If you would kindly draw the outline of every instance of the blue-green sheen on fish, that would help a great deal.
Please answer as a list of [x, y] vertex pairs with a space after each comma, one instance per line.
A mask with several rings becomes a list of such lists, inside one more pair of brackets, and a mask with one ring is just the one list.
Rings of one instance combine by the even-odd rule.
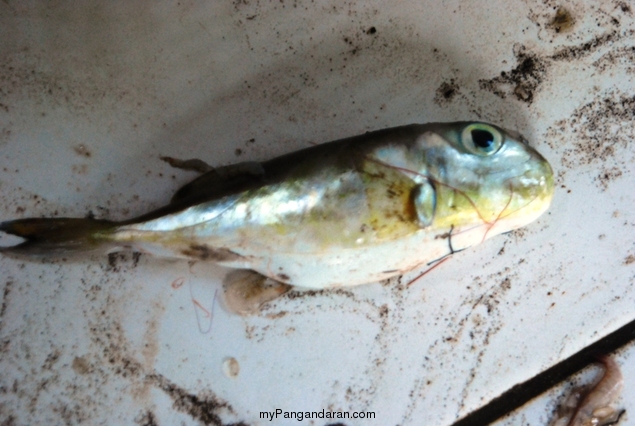
[[549, 207], [554, 189], [553, 171], [547, 161], [517, 134], [492, 125], [476, 122], [416, 124], [377, 131], [304, 149], [260, 163], [252, 162], [217, 168], [204, 174], [179, 190], [168, 206], [137, 218], [122, 222], [99, 221], [87, 219], [24, 219], [0, 223], [0, 230], [26, 238], [25, 243], [2, 250], [8, 253], [43, 254], [73, 250], [126, 247], [162, 256], [212, 261], [225, 266], [252, 270], [282, 283], [309, 288], [326, 288], [369, 283], [397, 275], [483, 241], [488, 238], [526, 225], [540, 216]]

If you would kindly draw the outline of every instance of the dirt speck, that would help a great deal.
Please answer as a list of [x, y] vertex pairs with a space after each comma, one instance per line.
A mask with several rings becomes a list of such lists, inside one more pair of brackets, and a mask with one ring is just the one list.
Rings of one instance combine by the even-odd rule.
[[515, 49], [516, 63], [515, 67], [509, 71], [502, 71], [499, 76], [489, 79], [483, 79], [479, 80], [479, 85], [482, 89], [487, 90], [502, 98], [512, 95], [519, 100], [528, 104], [532, 103], [535, 95], [546, 76], [548, 63], [529, 51], [524, 46], [520, 46]]
[[[166, 393], [173, 401], [173, 407], [177, 410], [187, 414], [205, 425], [223, 426], [224, 424], [218, 412], [225, 410], [232, 412], [234, 411], [227, 402], [221, 400], [212, 394], [206, 395], [197, 395], [191, 394], [159, 374], [151, 374], [145, 377]], [[232, 426], [247, 426], [247, 424], [242, 422], [232, 423]]]
[[[129, 353], [129, 342], [125, 336], [121, 325], [117, 322], [106, 321], [98, 326], [94, 326], [91, 330], [93, 334], [93, 341], [100, 347], [103, 359], [103, 367], [130, 381], [133, 386], [148, 387], [155, 387], [166, 393], [173, 400], [173, 408], [190, 416], [204, 425], [222, 426], [226, 425], [221, 418], [221, 414], [236, 414], [230, 404], [216, 396], [211, 390], [204, 391], [198, 394], [192, 394], [153, 369], [147, 370], [144, 364], [134, 359]], [[243, 422], [234, 422], [231, 426], [248, 426]]]
[[125, 251], [121, 252], [116, 252], [108, 254], [108, 264], [107, 269], [113, 272], [117, 272], [129, 270], [137, 267], [142, 254], [138, 252], [128, 252]]
[[79, 164], [81, 165], [73, 165], [72, 168], [72, 172], [75, 174], [81, 175], [85, 175], [88, 174], [88, 165], [84, 164]]
[[573, 27], [575, 23], [575, 20], [569, 10], [563, 7], [559, 7], [557, 10], [555, 15], [549, 25], [554, 31], [558, 33], [562, 33], [570, 31]]
[[455, 96], [459, 93], [459, 87], [453, 78], [448, 81], [443, 82], [437, 90], [434, 100], [438, 105], [442, 106], [446, 105], [452, 101]]
[[42, 367], [43, 370], [52, 370], [54, 365], [56, 364], [59, 359], [61, 355], [61, 353], [58, 349], [54, 349], [51, 353], [48, 354]]
[[613, 41], [617, 38], [617, 34], [614, 31], [606, 34], [598, 36], [587, 42], [580, 45], [565, 47], [550, 56], [550, 59], [558, 61], [563, 60], [575, 60], [586, 56], [597, 50], [597, 49], [606, 44]]
[[5, 314], [9, 301], [9, 296], [13, 285], [13, 281], [12, 280], [8, 280], [7, 282], [6, 280], [4, 291], [3, 289], [2, 304], [0, 310], [0, 331], [4, 321], [1, 321], [3, 318]]
[[135, 419], [135, 423], [140, 426], [158, 426], [157, 422], [156, 417], [153, 412], [149, 411], [146, 411], [140, 415], [136, 418]]
[[155, 304], [154, 308], [155, 314], [152, 319], [147, 325], [146, 331], [144, 335], [144, 345], [141, 352], [144, 362], [144, 368], [149, 371], [154, 369], [156, 358], [159, 352], [159, 343], [158, 339], [159, 325], [157, 318], [164, 312], [165, 308], [163, 305]]
[[380, 307], [379, 312], [380, 317], [385, 317], [388, 315], [389, 311], [389, 309], [387, 305], [385, 304]]
[[81, 144], [80, 145], [74, 146], [73, 149], [76, 154], [83, 157], [90, 158], [92, 155], [92, 153], [85, 145]]
[[266, 314], [266, 317], [269, 319], [276, 319], [281, 318], [286, 316], [290, 312], [282, 310], [284, 311], [279, 311], [274, 313], [270, 313]]
[[90, 371], [90, 365], [87, 360], [83, 357], [75, 357], [73, 360], [72, 364], [72, 368], [77, 374], [84, 375], [88, 374]]
[[626, 46], [614, 48], [600, 56], [593, 64], [594, 68], [598, 70], [601, 73], [613, 71], [616, 66], [625, 69], [627, 73], [631, 74], [635, 73], [635, 46]]
[[633, 263], [635, 263], [635, 255], [630, 254], [630, 255], [627, 256], [624, 261], [624, 265], [629, 265]]
[[630, 14], [631, 10], [630, 6], [625, 2], [619, 2], [618, 5], [622, 11], [623, 12], [629, 14]]
[[622, 176], [623, 174], [622, 170], [616, 167], [612, 167], [607, 169], [602, 170], [594, 179], [594, 180], [601, 189], [606, 190], [611, 182]]
[[632, 129], [635, 124], [635, 96], [616, 93], [609, 93], [604, 96], [590, 102], [575, 110], [568, 119], [558, 121], [548, 130], [546, 139], [552, 148], [558, 149], [565, 145], [564, 140], [571, 140], [566, 144], [572, 148], [561, 149], [561, 164], [567, 168], [574, 168], [584, 166], [592, 166], [595, 170], [599, 170], [593, 180], [599, 188], [605, 190], [611, 181], [619, 178], [629, 170], [633, 156], [629, 150], [632, 140]]
[[205, 261], [207, 260], [216, 261], [227, 261], [240, 259], [241, 256], [225, 248], [219, 248], [217, 249], [204, 244], [191, 244], [188, 248], [181, 251], [182, 254], [189, 257]]
[[527, 231], [523, 228], [518, 228], [508, 233], [509, 236], [517, 239], [521, 239], [525, 237]]
[[223, 371], [226, 376], [230, 378], [236, 378], [240, 371], [240, 366], [238, 362], [235, 358], [231, 357], [226, 357], [223, 362]]

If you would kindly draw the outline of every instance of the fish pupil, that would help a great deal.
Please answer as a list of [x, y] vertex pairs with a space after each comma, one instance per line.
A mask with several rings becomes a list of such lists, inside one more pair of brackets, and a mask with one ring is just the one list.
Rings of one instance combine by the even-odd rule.
[[492, 133], [486, 130], [475, 129], [470, 132], [475, 146], [481, 148], [486, 149], [491, 148], [494, 143], [494, 137]]

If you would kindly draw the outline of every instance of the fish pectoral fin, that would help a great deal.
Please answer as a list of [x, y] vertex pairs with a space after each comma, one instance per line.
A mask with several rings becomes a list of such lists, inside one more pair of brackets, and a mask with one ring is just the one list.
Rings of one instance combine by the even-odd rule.
[[291, 286], [266, 277], [254, 271], [248, 270], [237, 270], [229, 273], [225, 278], [223, 283], [224, 297], [224, 301], [227, 308], [231, 311], [240, 315], [246, 316], [258, 313], [262, 305], [277, 298], [289, 290]]
[[257, 162], [244, 162], [240, 163], [216, 168], [212, 168], [208, 171], [182, 187], [175, 193], [171, 201], [173, 203], [185, 200], [204, 199], [214, 198], [228, 195], [233, 192], [241, 191], [253, 186], [261, 184], [264, 178], [265, 174], [264, 170], [261, 164]]
[[426, 181], [423, 183], [419, 184], [414, 187], [411, 194], [413, 206], [418, 221], [421, 227], [427, 227], [431, 225], [434, 219], [436, 208], [436, 191], [434, 186], [430, 181]]

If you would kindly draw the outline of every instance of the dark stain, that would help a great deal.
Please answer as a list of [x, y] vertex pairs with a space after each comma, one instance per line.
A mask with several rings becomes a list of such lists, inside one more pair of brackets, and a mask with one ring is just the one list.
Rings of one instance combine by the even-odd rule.
[[236, 11], [238, 11], [243, 7], [249, 5], [249, 0], [233, 0], [232, 2], [234, 7]]
[[[90, 329], [94, 334], [99, 345], [103, 347], [104, 364], [116, 374], [129, 379], [136, 378], [163, 391], [173, 402], [173, 409], [186, 414], [204, 425], [221, 426], [248, 426], [246, 422], [223, 423], [219, 412], [235, 414], [234, 410], [230, 404], [218, 397], [211, 390], [203, 392], [206, 394], [193, 394], [174, 383], [158, 372], [147, 372], [141, 363], [125, 355], [126, 343], [122, 339], [122, 329], [120, 324], [113, 323], [104, 326], [101, 330], [97, 328]], [[107, 340], [100, 340], [103, 336]]]
[[566, 32], [570, 30], [574, 26], [575, 22], [574, 18], [571, 14], [567, 9], [563, 7], [559, 7], [556, 12], [556, 14], [548, 26], [554, 29], [556, 33]]
[[624, 47], [611, 49], [610, 51], [604, 54], [597, 60], [592, 65], [597, 68], [599, 72], [603, 72], [614, 69], [615, 66], [619, 64], [626, 65], [629, 72], [632, 72], [635, 67], [635, 46], [628, 46]]
[[546, 76], [547, 72], [547, 63], [536, 55], [527, 51], [523, 45], [515, 53], [517, 63], [516, 67], [509, 71], [502, 71], [499, 76], [489, 79], [483, 79], [479, 80], [479, 85], [482, 89], [487, 90], [502, 98], [512, 95], [519, 100], [528, 104], [532, 103], [536, 92]]
[[8, 280], [7, 282], [6, 280], [5, 287], [3, 293], [2, 300], [2, 304], [0, 310], [0, 331], [3, 323], [4, 325], [4, 323], [3, 319], [8, 305], [8, 299], [14, 282], [12, 280]]
[[623, 263], [625, 265], [629, 265], [633, 263], [635, 263], [635, 255], [633, 255], [631, 254], [626, 257]]
[[92, 370], [91, 366], [88, 362], [84, 357], [74, 357], [71, 366], [73, 370], [74, 371], [78, 374], [83, 375], [85, 375], [91, 372], [92, 372]]
[[509, 277], [505, 277], [501, 283], [500, 284], [500, 288], [505, 291], [511, 289], [511, 280]]
[[[360, 29], [343, 36], [342, 39], [347, 46], [345, 51], [340, 52], [340, 55], [344, 57], [344, 62], [349, 57], [355, 56], [370, 49], [374, 50], [381, 46], [385, 48], [386, 45], [377, 43], [380, 39], [378, 30], [375, 26], [371, 26], [365, 29], [361, 28]], [[333, 71], [332, 67], [329, 71]]]
[[182, 388], [171, 382], [161, 374], [153, 373], [146, 375], [146, 379], [166, 393], [173, 401], [173, 407], [177, 410], [187, 414], [205, 425], [222, 426], [248, 426], [248, 424], [241, 421], [236, 423], [225, 424], [217, 413], [219, 411], [225, 409], [233, 412], [232, 407], [226, 402], [214, 396], [207, 396], [207, 397], [191, 394]]
[[437, 90], [435, 95], [434, 102], [441, 106], [448, 105], [459, 92], [459, 87], [456, 83], [454, 79], [450, 79], [449, 81], [443, 82]]
[[380, 307], [379, 314], [380, 317], [385, 317], [388, 315], [389, 311], [389, 309], [387, 305], [385, 304]]
[[[627, 152], [632, 141], [631, 132], [627, 130], [632, 128], [635, 121], [635, 96], [630, 96], [617, 93], [609, 93], [606, 97], [592, 101], [575, 110], [568, 119], [558, 121], [547, 132], [547, 141], [552, 148], [558, 148], [564, 135], [570, 132], [573, 136], [570, 148], [566, 148], [561, 151], [561, 164], [567, 168], [592, 165], [599, 172], [593, 180], [599, 188], [605, 190], [610, 182], [621, 177], [624, 170], [628, 170], [631, 165], [632, 156], [617, 154], [623, 152]], [[612, 164], [602, 165], [610, 160]]]
[[330, 295], [334, 294], [356, 300], [355, 294], [353, 292], [339, 288], [334, 289], [316, 290], [297, 291], [292, 290], [285, 293], [284, 296], [290, 300], [306, 298], [314, 297], [318, 297], [326, 295]]
[[628, 4], [624, 2], [620, 2], [619, 5], [619, 6], [622, 11], [622, 12], [630, 14], [631, 10], [630, 6]]
[[91, 158], [92, 154], [91, 152], [85, 145], [81, 144], [74, 147], [73, 148], [76, 154], [87, 158]]
[[53, 365], [56, 363], [59, 358], [61, 354], [59, 350], [55, 349], [54, 351], [48, 354], [42, 366], [42, 370], [52, 370]]
[[123, 251], [119, 252], [109, 253], [107, 257], [107, 270], [115, 272], [121, 272], [119, 271], [135, 268], [138, 264], [142, 254], [143, 253], [135, 252], [130, 253]]
[[156, 417], [152, 411], [148, 411], [144, 413], [137, 419], [135, 419], [135, 422], [140, 426], [158, 426], [158, 424], [156, 420]]
[[239, 259], [243, 257], [225, 248], [214, 249], [204, 244], [199, 245], [195, 244], [191, 244], [188, 249], [183, 250], [180, 252], [184, 255], [195, 259], [207, 261], [208, 260], [217, 262], [226, 261], [231, 261]]
[[116, 271], [117, 269], [117, 261], [120, 255], [119, 253], [109, 253], [108, 256], [108, 265], [109, 269]]
[[610, 183], [623, 175], [623, 171], [616, 167], [610, 167], [612, 168], [602, 170], [594, 179], [600, 188], [604, 190], [608, 189], [609, 183]]
[[557, 61], [562, 60], [571, 60], [580, 58], [586, 56], [605, 44], [614, 40], [617, 38], [617, 34], [613, 32], [611, 33], [596, 37], [588, 42], [578, 46], [572, 46], [564, 48], [554, 54], [549, 58]]
[[277, 278], [278, 278], [283, 281], [287, 282], [290, 278], [289, 276], [283, 273], [279, 273], [278, 275], [277, 273]]
[[10, 415], [4, 419], [1, 424], [1, 426], [14, 426], [17, 424], [16, 421], [15, 417], [12, 415]]

